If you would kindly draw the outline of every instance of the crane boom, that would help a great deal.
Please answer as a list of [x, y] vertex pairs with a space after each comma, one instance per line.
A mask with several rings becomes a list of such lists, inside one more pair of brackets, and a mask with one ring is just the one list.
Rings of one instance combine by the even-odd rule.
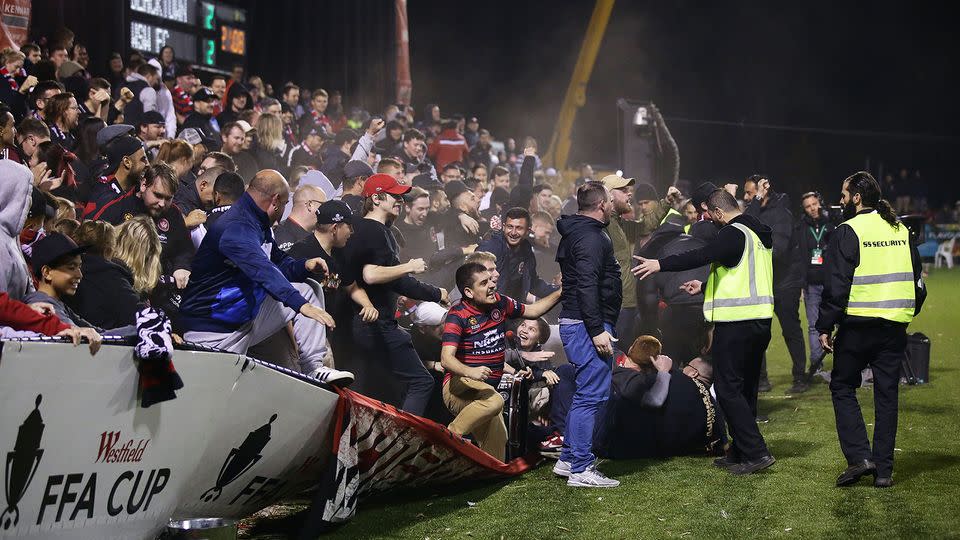
[[597, 0], [581, 47], [576, 65], [565, 96], [544, 162], [562, 171], [566, 169], [571, 143], [570, 138], [578, 109], [586, 103], [586, 87], [591, 75], [614, 4], [616, 0]]

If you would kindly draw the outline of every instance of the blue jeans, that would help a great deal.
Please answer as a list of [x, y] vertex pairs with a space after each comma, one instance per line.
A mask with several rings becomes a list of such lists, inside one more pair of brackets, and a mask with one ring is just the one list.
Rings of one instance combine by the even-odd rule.
[[822, 298], [823, 285], [807, 285], [804, 290], [804, 303], [808, 325], [808, 339], [810, 347], [810, 365], [815, 366], [816, 362], [822, 360], [824, 352], [820, 343], [819, 334], [815, 326], [818, 319], [818, 313]]
[[[612, 358], [604, 358], [599, 356], [583, 323], [560, 325], [560, 334], [564, 349], [570, 363], [576, 367], [576, 389], [568, 415], [563, 448], [560, 459], [570, 464], [572, 473], [582, 472], [593, 463], [595, 457], [592, 451], [594, 428], [609, 397], [612, 371]], [[615, 331], [611, 325], [604, 323], [605, 329], [613, 336]]]

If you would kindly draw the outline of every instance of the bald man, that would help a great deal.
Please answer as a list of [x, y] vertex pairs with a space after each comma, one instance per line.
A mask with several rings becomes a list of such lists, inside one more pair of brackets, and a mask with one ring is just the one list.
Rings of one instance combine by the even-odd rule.
[[326, 202], [327, 198], [322, 189], [314, 185], [302, 184], [294, 191], [292, 208], [288, 217], [277, 226], [274, 232], [275, 240], [280, 249], [286, 252], [297, 242], [309, 236], [313, 231], [316, 225], [316, 211], [322, 203]]
[[304, 281], [313, 275], [320, 277], [328, 270], [322, 258], [294, 259], [278, 248], [270, 229], [279, 219], [290, 196], [288, 184], [281, 174], [273, 170], [261, 170], [254, 178], [241, 198], [211, 226], [201, 243], [193, 262], [191, 281], [183, 296], [181, 311], [186, 340], [206, 346], [243, 354], [251, 347], [265, 340], [292, 322], [298, 348], [301, 373], [325, 383], [345, 387], [355, 379], [351, 373], [325, 367], [322, 362], [329, 352], [325, 328], [335, 326], [332, 317], [324, 310], [322, 301]]

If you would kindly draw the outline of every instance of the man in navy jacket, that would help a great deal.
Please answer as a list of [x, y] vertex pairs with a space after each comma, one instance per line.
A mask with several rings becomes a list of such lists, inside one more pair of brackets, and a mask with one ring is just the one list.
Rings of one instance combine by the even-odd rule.
[[497, 284], [497, 289], [500, 293], [519, 300], [522, 304], [534, 301], [527, 295], [532, 295], [537, 298], [542, 298], [547, 296], [558, 288], [539, 278], [535, 254], [528, 238], [531, 221], [529, 212], [523, 208], [512, 208], [505, 213], [501, 231], [492, 231], [480, 243], [476, 250], [493, 253], [497, 258], [497, 269], [501, 276]]
[[263, 170], [256, 175], [243, 195], [207, 232], [193, 261], [191, 279], [181, 303], [181, 314], [186, 331], [184, 336], [187, 341], [244, 354], [248, 348], [268, 338], [292, 321], [300, 356], [300, 371], [323, 382], [345, 386], [353, 381], [352, 373], [325, 368], [323, 362], [328, 350], [324, 326], [334, 326], [333, 318], [317, 304], [323, 303], [304, 282], [313, 272], [324, 273], [327, 267], [321, 259], [293, 259], [277, 247], [270, 228], [280, 217], [290, 195], [288, 183], [276, 170]]

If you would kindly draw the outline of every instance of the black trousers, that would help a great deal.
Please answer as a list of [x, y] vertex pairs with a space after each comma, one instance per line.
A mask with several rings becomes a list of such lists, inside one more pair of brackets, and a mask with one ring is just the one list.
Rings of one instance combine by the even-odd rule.
[[[901, 365], [904, 358], [907, 343], [906, 324], [892, 323], [862, 324], [840, 324], [834, 343], [834, 363], [830, 385], [836, 420], [837, 433], [842, 451], [849, 465], [869, 458], [876, 464], [878, 476], [887, 477], [892, 475], [895, 441], [898, 418], [898, 394]], [[868, 439], [864, 420], [855, 390], [861, 385], [861, 371], [869, 365], [872, 369], [874, 378], [873, 387], [874, 393], [875, 423], [872, 451]]]
[[[399, 388], [402, 397], [401, 410], [423, 417], [429, 403], [434, 386], [434, 380], [421, 361], [413, 345], [410, 334], [398, 325], [395, 320], [379, 320], [372, 323], [365, 323], [355, 316], [353, 323], [354, 351], [368, 362], [378, 362], [388, 367], [395, 379], [388, 384]], [[356, 373], [358, 379], [367, 373]]]
[[762, 358], [771, 337], [771, 319], [715, 323], [712, 350], [714, 365], [714, 382], [719, 406], [723, 409], [733, 442], [734, 456], [742, 460], [755, 460], [769, 453], [756, 422], [758, 386]]
[[702, 304], [668, 304], [661, 315], [660, 322], [662, 341], [662, 353], [674, 360], [674, 368], [680, 369], [691, 360], [701, 355], [700, 348], [702, 344], [694, 336], [693, 329], [704, 327]]
[[784, 340], [792, 361], [792, 372], [794, 381], [803, 379], [806, 374], [806, 368], [805, 335], [801, 323], [799, 315], [801, 291], [800, 287], [788, 287], [774, 289], [774, 311], [780, 324]]

